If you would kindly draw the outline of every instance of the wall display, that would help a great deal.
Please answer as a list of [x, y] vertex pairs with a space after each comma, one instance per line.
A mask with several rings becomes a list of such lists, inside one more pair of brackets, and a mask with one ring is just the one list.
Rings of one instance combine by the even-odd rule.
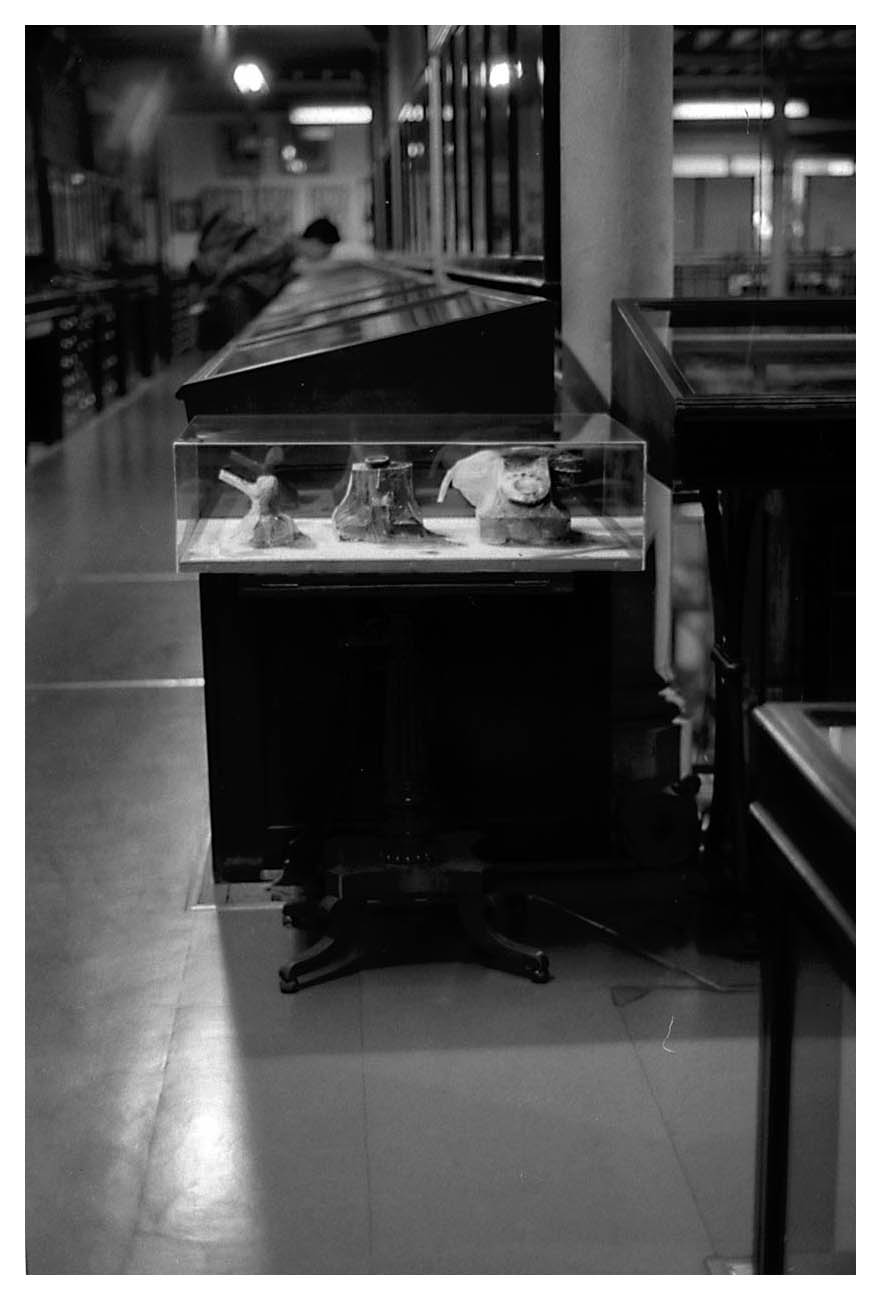
[[[542, 291], [557, 284], [559, 273], [559, 29], [553, 26], [449, 26], [438, 50], [441, 108], [442, 231], [445, 260], [451, 269], [468, 270], [469, 274], [502, 276]], [[428, 184], [430, 153], [428, 70], [415, 81], [389, 132], [386, 152], [375, 165], [374, 193], [390, 210], [377, 229], [379, 247], [415, 256], [430, 251], [428, 226]]]
[[257, 120], [244, 119], [232, 122], [219, 123], [217, 129], [217, 166], [221, 174], [234, 175], [259, 175], [263, 161], [275, 144], [273, 130]]
[[[181, 571], [213, 572], [288, 571], [316, 575], [360, 571], [411, 573], [415, 566], [437, 572], [490, 572], [535, 567], [543, 570], [643, 568], [645, 560], [644, 443], [608, 417], [354, 416], [197, 417], [175, 447], [178, 509], [178, 566]], [[229, 464], [248, 469], [256, 483], [230, 472]], [[250, 500], [243, 518], [241, 495]]]

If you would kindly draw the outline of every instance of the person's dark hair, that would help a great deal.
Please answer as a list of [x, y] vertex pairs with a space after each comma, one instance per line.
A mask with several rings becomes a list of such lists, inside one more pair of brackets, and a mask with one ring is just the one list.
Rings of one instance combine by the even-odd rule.
[[302, 233], [302, 238], [318, 240], [330, 247], [340, 242], [340, 235], [336, 226], [329, 219], [322, 217], [311, 222]]

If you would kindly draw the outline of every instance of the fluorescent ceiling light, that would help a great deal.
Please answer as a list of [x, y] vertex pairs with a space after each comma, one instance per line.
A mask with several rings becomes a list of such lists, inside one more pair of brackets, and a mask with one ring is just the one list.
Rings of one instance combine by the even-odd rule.
[[730, 172], [732, 176], [747, 177], [757, 177], [763, 173], [767, 175], [772, 171], [772, 162], [766, 158], [761, 159], [752, 155], [733, 155], [730, 159]]
[[[774, 106], [772, 100], [711, 100], [707, 101], [682, 101], [673, 106], [673, 120], [678, 121], [731, 121], [768, 120], [774, 116]], [[787, 100], [783, 112], [788, 119], [806, 118], [809, 114], [809, 107], [804, 100]]]
[[773, 116], [773, 103], [769, 101], [726, 101], [683, 101], [673, 106], [673, 119], [680, 121], [737, 121], [767, 119]]
[[261, 68], [256, 63], [241, 63], [236, 66], [233, 72], [233, 79], [238, 90], [243, 94], [255, 94], [268, 90], [268, 84]]
[[294, 125], [344, 125], [367, 124], [372, 123], [372, 108], [366, 104], [327, 104], [292, 107], [289, 113], [289, 121]]
[[804, 157], [793, 160], [793, 171], [806, 176], [824, 176], [851, 177], [855, 175], [855, 163], [853, 159], [837, 158], [827, 158]]
[[674, 157], [673, 164], [673, 178], [688, 178], [721, 177], [728, 176], [729, 168], [727, 157], [721, 155], [711, 156], [684, 156]]
[[784, 110], [784, 114], [787, 119], [802, 119], [809, 116], [809, 106], [804, 100], [789, 100], [785, 102]]

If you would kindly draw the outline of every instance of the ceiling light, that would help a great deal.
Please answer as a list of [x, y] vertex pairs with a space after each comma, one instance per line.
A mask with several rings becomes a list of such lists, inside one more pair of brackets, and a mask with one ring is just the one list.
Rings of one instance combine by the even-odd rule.
[[[774, 117], [774, 103], [769, 99], [761, 100], [731, 100], [681, 101], [673, 106], [673, 120], [678, 121], [725, 121], [766, 120]], [[809, 106], [804, 100], [787, 100], [784, 107], [784, 114], [787, 119], [797, 119], [809, 116]]]
[[760, 101], [733, 101], [717, 100], [719, 101], [685, 101], [675, 104], [673, 110], [673, 119], [679, 121], [739, 121], [772, 118], [774, 110], [773, 104], [770, 100]]
[[793, 171], [804, 176], [824, 176], [851, 177], [855, 175], [855, 163], [853, 159], [837, 158], [802, 157], [793, 160]]
[[503, 61], [491, 64], [489, 70], [489, 86], [492, 88], [499, 88], [508, 86], [511, 82], [515, 70], [510, 63]]
[[294, 125], [347, 125], [368, 124], [372, 122], [372, 108], [366, 104], [327, 104], [292, 107], [289, 112], [289, 121]]
[[729, 166], [727, 157], [720, 155], [715, 156], [684, 156], [674, 157], [673, 164], [673, 178], [691, 178], [724, 177], [729, 174]]
[[769, 158], [762, 158], [752, 155], [733, 155], [730, 160], [730, 175], [737, 177], [757, 177], [763, 174], [768, 175], [772, 169], [772, 164]]
[[238, 90], [243, 94], [257, 94], [268, 90], [268, 84], [263, 71], [255, 62], [237, 64], [233, 72], [233, 79]]
[[802, 119], [809, 116], [809, 108], [807, 103], [802, 100], [789, 100], [785, 102], [784, 110], [784, 114], [787, 119]]

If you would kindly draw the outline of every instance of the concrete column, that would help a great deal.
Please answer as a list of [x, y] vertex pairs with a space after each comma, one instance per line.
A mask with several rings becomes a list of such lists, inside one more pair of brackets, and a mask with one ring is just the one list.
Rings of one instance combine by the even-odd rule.
[[[561, 246], [563, 402], [566, 408], [587, 411], [608, 409], [611, 393], [611, 302], [616, 297], [673, 296], [673, 59], [672, 26], [565, 26], [561, 28]], [[665, 688], [671, 680], [671, 492], [652, 478], [647, 483], [646, 522], [650, 546], [646, 574], [614, 575], [610, 588], [610, 616], [613, 779], [628, 820], [652, 825], [651, 794], [645, 806], [629, 802], [628, 784], [639, 780], [655, 791], [680, 775], [682, 742], [676, 701]], [[643, 851], [663, 852], [649, 843]]]
[[561, 227], [563, 382], [578, 406], [593, 392], [593, 410], [609, 404], [611, 381], [610, 304], [615, 296], [671, 296], [673, 287], [672, 83], [673, 79], [672, 26], [562, 26], [561, 31]]
[[789, 148], [789, 135], [784, 111], [786, 98], [784, 87], [777, 85], [774, 90], [774, 114], [769, 131], [772, 153], [772, 187], [771, 210], [772, 231], [769, 264], [769, 296], [777, 298], [788, 296], [788, 246], [790, 222], [790, 213], [787, 198], [791, 183]]

